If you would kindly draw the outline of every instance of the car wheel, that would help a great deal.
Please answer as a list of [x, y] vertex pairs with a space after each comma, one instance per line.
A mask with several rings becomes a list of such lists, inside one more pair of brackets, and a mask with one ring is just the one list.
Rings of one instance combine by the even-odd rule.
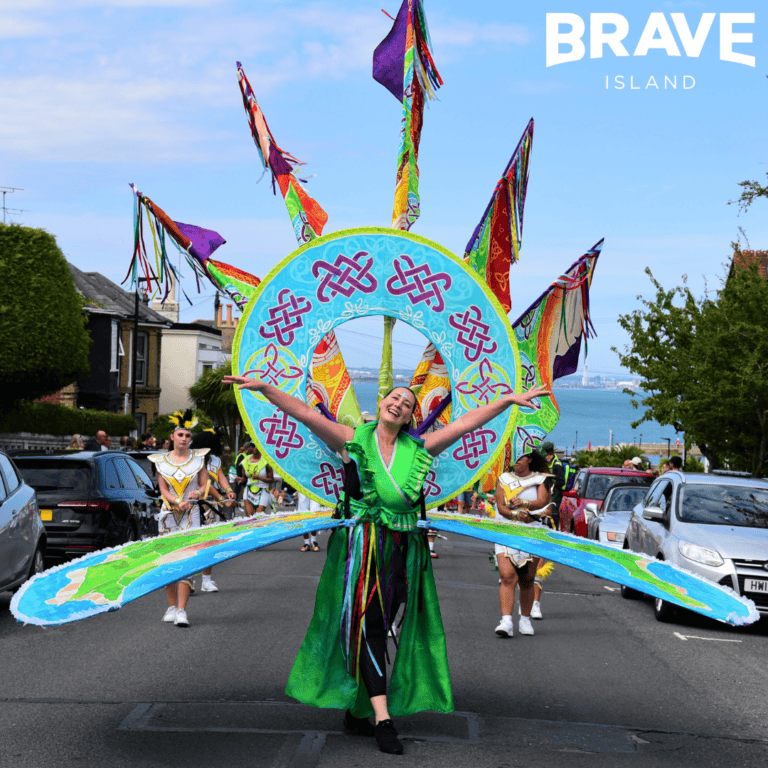
[[677, 609], [670, 603], [659, 598], [654, 598], [654, 615], [657, 620], [665, 623], [671, 621], [674, 617]]
[[126, 528], [123, 534], [123, 539], [122, 543], [125, 544], [133, 542], [137, 540], [137, 537], [135, 529], [132, 523], [128, 522], [126, 525]]
[[642, 598], [642, 593], [638, 591], [621, 584], [620, 591], [622, 598], [630, 600], [636, 600]]
[[43, 550], [38, 546], [33, 557], [28, 578], [31, 578], [45, 570]]

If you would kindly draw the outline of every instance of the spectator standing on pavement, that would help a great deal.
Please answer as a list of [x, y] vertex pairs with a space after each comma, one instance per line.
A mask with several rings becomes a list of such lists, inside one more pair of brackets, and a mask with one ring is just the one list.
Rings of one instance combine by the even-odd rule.
[[84, 449], [84, 443], [82, 438], [80, 434], [73, 434], [69, 444], [67, 448], [68, 451], [80, 451]]
[[99, 451], [105, 451], [110, 450], [111, 443], [111, 439], [109, 435], [108, 436], [104, 430], [97, 431], [94, 439], [89, 441], [86, 446], [86, 450]]
[[622, 465], [624, 469], [636, 470], [643, 471], [643, 462], [641, 458], [636, 456], [631, 459], [625, 460]]

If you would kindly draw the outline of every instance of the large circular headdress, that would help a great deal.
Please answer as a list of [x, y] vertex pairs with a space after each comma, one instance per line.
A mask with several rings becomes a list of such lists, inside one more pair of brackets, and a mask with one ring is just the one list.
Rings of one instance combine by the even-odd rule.
[[[240, 322], [233, 347], [233, 373], [257, 376], [291, 395], [304, 399], [314, 349], [333, 328], [355, 318], [373, 315], [391, 316], [416, 328], [434, 344], [446, 364], [454, 395], [452, 418], [499, 397], [520, 389], [521, 366], [515, 336], [502, 308], [486, 285], [458, 258], [439, 245], [409, 232], [371, 227], [336, 232], [320, 237], [286, 257], [261, 283]], [[312, 435], [308, 429], [270, 404], [263, 396], [247, 390], [237, 392], [242, 415], [265, 456], [290, 480], [324, 503], [335, 504], [344, 481], [340, 459]], [[502, 450], [516, 420], [516, 406], [467, 436], [435, 459], [424, 489], [428, 505], [433, 506], [451, 498], [482, 474], [484, 466]]]

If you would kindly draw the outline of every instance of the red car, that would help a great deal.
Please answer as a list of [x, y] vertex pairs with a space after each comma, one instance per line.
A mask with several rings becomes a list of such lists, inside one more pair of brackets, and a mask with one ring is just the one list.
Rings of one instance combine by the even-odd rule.
[[564, 492], [560, 509], [560, 530], [587, 538], [588, 525], [585, 519], [585, 508], [587, 503], [595, 502], [599, 510], [609, 489], [618, 483], [650, 486], [655, 476], [650, 472], [612, 467], [590, 467], [579, 471], [571, 491]]

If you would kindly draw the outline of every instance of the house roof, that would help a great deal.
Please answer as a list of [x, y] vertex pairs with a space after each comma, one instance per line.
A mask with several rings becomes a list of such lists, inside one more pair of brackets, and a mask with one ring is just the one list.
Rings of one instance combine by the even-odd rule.
[[[134, 316], [135, 306], [135, 294], [126, 291], [98, 272], [83, 272], [74, 265], [68, 262], [69, 266], [77, 291], [96, 306], [85, 306], [85, 311], [97, 314], [108, 314], [123, 318], [128, 318]], [[166, 317], [148, 307], [140, 300], [139, 305], [139, 314], [140, 322], [158, 324], [169, 327], [170, 323]]]
[[746, 269], [757, 263], [759, 274], [768, 280], [768, 251], [760, 251], [749, 250], [745, 251], [735, 251], [731, 269]]

